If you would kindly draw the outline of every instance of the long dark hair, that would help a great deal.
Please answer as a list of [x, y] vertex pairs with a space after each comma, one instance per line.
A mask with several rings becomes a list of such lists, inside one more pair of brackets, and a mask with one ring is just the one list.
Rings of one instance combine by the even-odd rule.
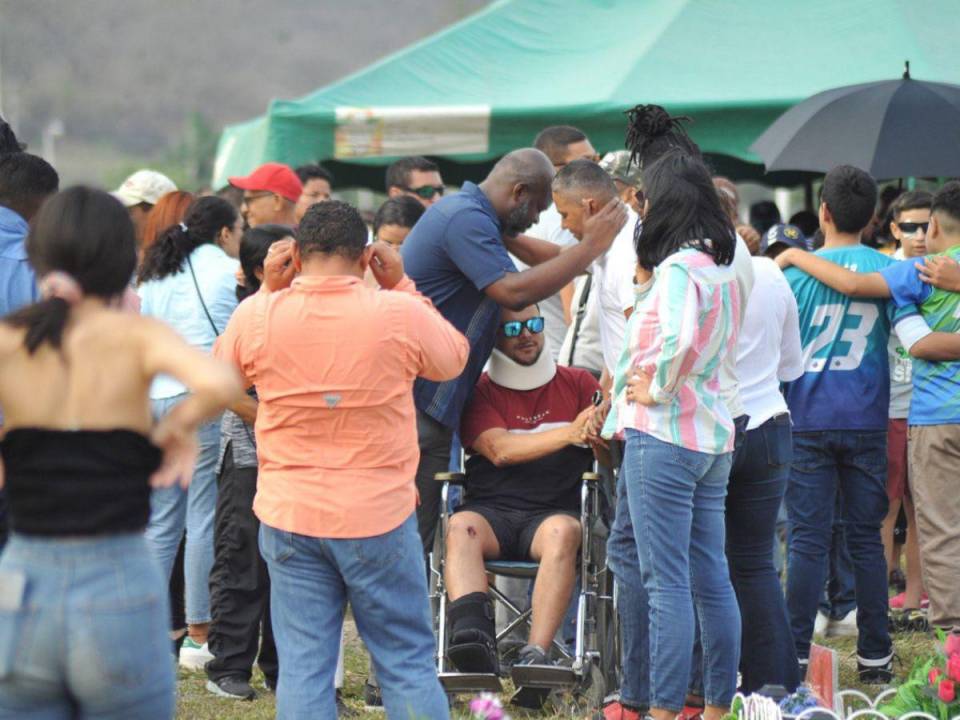
[[684, 247], [694, 248], [713, 257], [717, 265], [728, 265], [732, 263], [736, 244], [735, 231], [730, 219], [723, 210], [709, 171], [702, 161], [679, 150], [672, 150], [645, 169], [642, 175], [645, 196], [649, 206], [642, 223], [638, 223], [634, 239], [639, 264], [650, 271], [675, 252]]
[[[128, 286], [136, 265], [137, 255], [134, 229], [126, 208], [108, 193], [79, 185], [58, 193], [45, 202], [35, 217], [26, 244], [29, 260], [40, 276], [55, 271], [64, 272], [76, 280], [85, 295], [109, 299], [121, 295]], [[45, 341], [57, 349], [61, 348], [63, 332], [69, 318], [70, 306], [65, 299], [53, 297], [26, 307], [3, 320], [12, 326], [26, 328], [25, 346], [31, 355]]]
[[293, 230], [286, 225], [274, 224], [266, 224], [245, 230], [239, 245], [239, 258], [244, 277], [244, 285], [238, 285], [236, 291], [238, 302], [259, 290], [261, 282], [256, 275], [256, 270], [262, 270], [269, 249], [272, 244], [287, 237], [293, 237]]
[[187, 210], [182, 224], [175, 224], [162, 231], [155, 243], [147, 249], [138, 277], [140, 283], [152, 280], [158, 280], [182, 271], [185, 261], [197, 247], [209, 243], [214, 244], [220, 231], [225, 227], [232, 228], [238, 217], [237, 210], [227, 201], [215, 196], [204, 196], [194, 201]]

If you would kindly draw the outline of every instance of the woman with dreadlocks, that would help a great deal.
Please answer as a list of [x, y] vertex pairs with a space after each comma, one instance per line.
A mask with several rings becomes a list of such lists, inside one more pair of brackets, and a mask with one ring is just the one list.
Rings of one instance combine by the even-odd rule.
[[[739, 409], [733, 371], [736, 333], [742, 318], [739, 305], [753, 284], [750, 255], [723, 212], [698, 148], [682, 126], [688, 118], [672, 117], [660, 106], [638, 106], [629, 113], [628, 149], [643, 172], [646, 214], [636, 233], [640, 287], [616, 381], [613, 411], [607, 421], [607, 434], [617, 431], [626, 441], [617, 513], [608, 548], [611, 566], [621, 585], [624, 677], [620, 701], [605, 708], [606, 718], [632, 720], [646, 707], [654, 718], [674, 717], [683, 706], [694, 639], [694, 603], [705, 625], [707, 717], [721, 717], [735, 692], [739, 644], [739, 615], [724, 556], [723, 502], [734, 438], [733, 418]], [[746, 266], [745, 281], [731, 264]], [[691, 573], [697, 594], [691, 598]], [[729, 363], [728, 380], [721, 368]]]

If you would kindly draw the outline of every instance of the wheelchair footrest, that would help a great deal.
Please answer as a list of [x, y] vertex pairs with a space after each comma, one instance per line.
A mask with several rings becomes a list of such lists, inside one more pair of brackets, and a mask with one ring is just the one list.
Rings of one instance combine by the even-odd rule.
[[453, 693], [486, 691], [498, 693], [502, 691], [502, 684], [498, 675], [491, 673], [469, 673], [445, 672], [439, 674], [439, 679], [446, 692]]
[[572, 687], [578, 683], [579, 677], [572, 667], [560, 665], [515, 665], [511, 670], [511, 676], [514, 683], [517, 687], [561, 688]]

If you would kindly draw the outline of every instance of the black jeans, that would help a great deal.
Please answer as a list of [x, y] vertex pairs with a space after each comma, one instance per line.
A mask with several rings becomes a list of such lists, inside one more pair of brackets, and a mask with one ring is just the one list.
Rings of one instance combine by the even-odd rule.
[[744, 441], [735, 451], [726, 501], [726, 554], [742, 617], [742, 650], [740, 667], [743, 693], [754, 692], [766, 684], [780, 684], [793, 693], [799, 681], [797, 658], [781, 585], [773, 561], [773, 543], [778, 511], [786, 490], [792, 458], [791, 424], [788, 414], [782, 414], [747, 432]]
[[278, 659], [271, 626], [269, 606], [270, 584], [266, 565], [260, 553], [258, 544], [259, 522], [252, 510], [258, 471], [255, 467], [234, 467], [231, 449], [229, 445], [219, 479], [214, 531], [214, 561], [210, 577], [211, 625], [209, 635], [209, 649], [215, 658], [206, 664], [207, 676], [214, 681], [233, 676], [249, 680], [255, 660], [269, 683], [275, 687], [278, 675]]
[[435, 481], [435, 474], [449, 471], [450, 455], [453, 431], [418, 409], [417, 416], [418, 441], [420, 452], [420, 459], [416, 474], [416, 485], [420, 502], [417, 508], [417, 522], [425, 556], [432, 551], [439, 518], [442, 483]]

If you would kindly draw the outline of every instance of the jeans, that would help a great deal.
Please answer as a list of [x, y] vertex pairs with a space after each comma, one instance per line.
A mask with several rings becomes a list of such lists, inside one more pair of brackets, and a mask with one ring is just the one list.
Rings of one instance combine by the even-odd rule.
[[437, 677], [434, 661], [436, 649], [432, 630], [422, 551], [414, 514], [399, 526], [381, 535], [355, 539], [329, 539], [304, 536], [260, 524], [260, 546], [270, 573], [272, 622], [280, 663], [277, 703], [278, 720], [320, 719], [335, 720], [334, 675], [345, 606], [349, 601], [360, 636], [371, 653], [387, 716], [398, 720], [412, 717], [448, 720], [448, 701]]
[[[198, 432], [199, 453], [191, 482], [186, 491], [178, 485], [153, 490], [151, 494], [151, 514], [145, 536], [159, 563], [164, 576], [169, 579], [181, 539], [186, 531], [185, 561], [186, 607], [186, 620], [190, 625], [210, 622], [209, 576], [213, 563], [213, 531], [217, 493], [216, 468], [219, 455], [220, 418], [201, 426]], [[154, 417], [159, 419], [187, 396], [183, 395], [152, 401]]]
[[842, 515], [839, 493], [838, 493], [833, 523], [829, 564], [828, 579], [818, 608], [831, 619], [840, 620], [856, 608], [855, 582], [852, 561], [849, 554], [844, 527], [840, 519]]
[[797, 659], [780, 582], [773, 564], [773, 544], [778, 512], [785, 493], [792, 455], [790, 415], [782, 414], [747, 432], [744, 443], [735, 451], [726, 501], [726, 553], [742, 619], [741, 689], [745, 693], [754, 692], [766, 684], [780, 684], [793, 693], [799, 681]]
[[787, 602], [798, 658], [807, 659], [818, 605], [825, 584], [833, 531], [836, 497], [840, 492], [840, 514], [854, 571], [859, 636], [857, 650], [861, 660], [883, 660], [891, 655], [891, 642], [888, 632], [887, 573], [879, 529], [889, 507], [886, 491], [886, 430], [873, 432], [838, 431], [794, 433], [794, 458], [786, 495], [790, 532]]
[[[13, 533], [0, 560], [0, 718], [22, 720], [66, 720], [76, 718], [95, 720], [170, 720], [174, 712], [174, 675], [167, 632], [169, 617], [167, 586], [141, 534], [112, 535], [86, 538], [65, 538], [26, 536]], [[14, 589], [23, 581], [22, 593]]]
[[[724, 502], [731, 461], [730, 454], [713, 455], [688, 450], [628, 428], [621, 476], [636, 545], [640, 574], [648, 601], [649, 627], [649, 706], [678, 712], [682, 709], [688, 688], [693, 652], [695, 615], [700, 624], [704, 651], [705, 699], [711, 705], [728, 706], [735, 692], [740, 640], [740, 617], [725, 555]], [[631, 555], [615, 544], [616, 563], [627, 582], [637, 576], [633, 571], [622, 572]], [[638, 647], [624, 648], [624, 676], [641, 674], [629, 665]], [[627, 612], [639, 610], [620, 605], [621, 622], [636, 623], [637, 617], [626, 619]], [[621, 525], [619, 508], [615, 527]], [[639, 618], [647, 614], [640, 608]]]
[[635, 708], [649, 709], [650, 688], [649, 683], [649, 609], [647, 593], [642, 580], [636, 541], [625, 484], [625, 474], [622, 469], [617, 479], [617, 499], [614, 518], [607, 544], [607, 562], [615, 578], [615, 590], [620, 629], [621, 657], [621, 675], [620, 702]]
[[254, 662], [258, 664], [269, 684], [276, 686], [278, 671], [277, 655], [270, 618], [269, 601], [269, 576], [258, 546], [259, 521], [252, 509], [257, 483], [257, 468], [234, 466], [232, 446], [228, 443], [218, 485], [215, 532], [215, 560], [210, 574], [211, 622], [209, 633], [209, 650], [215, 657], [205, 665], [207, 676], [215, 682], [227, 677], [249, 680]]

